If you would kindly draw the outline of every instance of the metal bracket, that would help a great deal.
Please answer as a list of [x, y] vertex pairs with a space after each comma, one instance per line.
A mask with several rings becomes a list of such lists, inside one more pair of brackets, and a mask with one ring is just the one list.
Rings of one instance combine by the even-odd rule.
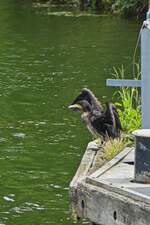
[[124, 87], [141, 87], [141, 80], [121, 80], [117, 79], [119, 80], [115, 79], [107, 79], [106, 81], [106, 85], [108, 86], [112, 86], [116, 87], [114, 86], [119, 87], [117, 86]]

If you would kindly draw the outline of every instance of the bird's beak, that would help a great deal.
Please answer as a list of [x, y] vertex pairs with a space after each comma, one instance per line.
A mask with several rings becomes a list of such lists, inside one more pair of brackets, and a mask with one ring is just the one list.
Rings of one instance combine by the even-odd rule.
[[82, 106], [78, 104], [72, 104], [74, 105], [69, 105], [68, 108], [76, 112], [77, 112], [82, 110]]

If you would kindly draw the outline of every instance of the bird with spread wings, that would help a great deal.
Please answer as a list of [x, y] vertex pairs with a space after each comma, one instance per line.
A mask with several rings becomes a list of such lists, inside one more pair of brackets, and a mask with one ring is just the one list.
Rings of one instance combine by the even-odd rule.
[[89, 89], [85, 88], [81, 90], [81, 92], [75, 99], [69, 107], [69, 109], [74, 110], [72, 111], [80, 112], [82, 120], [84, 121], [88, 129], [92, 134], [95, 138], [101, 136], [105, 139], [110, 138], [117, 138], [120, 136], [120, 132], [122, 129], [121, 123], [119, 117], [119, 115], [116, 108], [114, 104], [110, 102], [106, 104], [106, 109], [104, 110], [101, 103], [99, 102], [95, 96]]

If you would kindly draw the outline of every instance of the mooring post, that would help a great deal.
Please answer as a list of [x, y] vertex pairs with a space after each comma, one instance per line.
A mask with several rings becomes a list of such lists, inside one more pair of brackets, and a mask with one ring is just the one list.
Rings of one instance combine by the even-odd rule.
[[137, 182], [150, 184], [150, 129], [140, 129], [142, 130], [137, 130], [133, 132], [133, 134], [135, 137], [135, 172], [134, 181]]

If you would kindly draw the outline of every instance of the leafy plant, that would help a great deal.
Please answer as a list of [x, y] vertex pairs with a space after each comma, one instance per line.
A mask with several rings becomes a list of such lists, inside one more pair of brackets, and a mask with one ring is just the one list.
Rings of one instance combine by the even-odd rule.
[[[141, 126], [141, 99], [140, 97], [138, 88], [124, 87], [122, 87], [114, 94], [118, 96], [118, 100], [115, 104], [117, 107], [118, 105], [118, 111], [122, 125], [124, 131], [128, 133], [130, 133], [134, 130], [139, 129]], [[114, 76], [118, 79], [124, 79], [125, 75], [125, 71], [123, 67], [122, 65], [122, 67], [118, 69], [114, 68]], [[138, 79], [140, 75], [140, 69], [138, 64], [136, 64], [136, 79]]]

